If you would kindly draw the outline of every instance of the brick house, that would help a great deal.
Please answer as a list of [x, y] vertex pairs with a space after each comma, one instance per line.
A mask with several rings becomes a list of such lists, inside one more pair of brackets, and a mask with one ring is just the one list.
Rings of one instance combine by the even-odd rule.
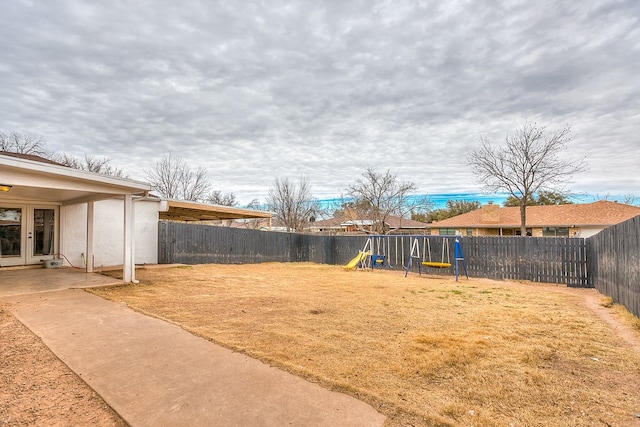
[[[575, 237], [589, 237], [610, 226], [627, 220], [640, 214], [640, 207], [607, 201], [599, 201], [588, 204], [574, 204], [539, 206], [527, 206], [527, 234], [538, 237], [546, 236]], [[509, 236], [520, 235], [520, 212], [519, 207], [503, 207], [493, 204], [488, 204], [474, 211], [443, 220], [428, 224], [428, 229], [435, 235], [490, 236]]]

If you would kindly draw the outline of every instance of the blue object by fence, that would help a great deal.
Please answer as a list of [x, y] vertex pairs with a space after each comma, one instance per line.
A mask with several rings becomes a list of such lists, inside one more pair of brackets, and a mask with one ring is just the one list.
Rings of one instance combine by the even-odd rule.
[[371, 255], [371, 267], [373, 268], [386, 266], [386, 256], [384, 255]]
[[463, 267], [466, 278], [468, 279], [468, 275], [466, 266], [462, 250], [459, 239], [456, 237], [454, 244], [455, 269], [455, 273], [456, 281], [458, 281], [459, 271], [459, 262], [461, 262]]

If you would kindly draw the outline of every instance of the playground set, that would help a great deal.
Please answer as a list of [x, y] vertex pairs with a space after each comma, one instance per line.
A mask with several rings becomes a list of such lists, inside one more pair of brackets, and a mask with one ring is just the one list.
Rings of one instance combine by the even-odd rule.
[[[418, 267], [418, 272], [421, 276], [423, 268], [428, 269], [448, 269], [452, 267], [449, 246], [449, 239], [438, 236], [441, 240], [440, 261], [432, 260], [432, 252], [431, 241], [435, 236], [411, 236], [411, 247], [405, 264], [404, 255], [401, 257], [406, 278], [415, 260]], [[392, 236], [377, 235], [369, 236], [362, 250], [344, 266], [344, 270], [383, 268], [395, 268], [391, 265], [389, 256]], [[454, 241], [454, 273], [457, 282], [459, 277], [461, 266], [467, 279], [468, 275], [460, 240], [457, 236]]]

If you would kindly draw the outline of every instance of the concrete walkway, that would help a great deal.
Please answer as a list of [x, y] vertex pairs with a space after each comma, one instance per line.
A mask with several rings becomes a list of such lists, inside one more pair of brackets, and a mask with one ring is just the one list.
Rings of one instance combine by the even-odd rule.
[[133, 426], [381, 426], [386, 419], [370, 406], [354, 398], [328, 390], [246, 356], [228, 350], [192, 335], [172, 324], [137, 313], [125, 306], [107, 301], [78, 289], [9, 296], [2, 297], [17, 318], [42, 339], [53, 352], [86, 382], [118, 413]]

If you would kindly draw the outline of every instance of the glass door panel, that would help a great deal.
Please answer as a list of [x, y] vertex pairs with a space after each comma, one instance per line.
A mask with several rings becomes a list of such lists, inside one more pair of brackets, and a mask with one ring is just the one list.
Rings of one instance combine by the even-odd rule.
[[42, 209], [36, 208], [34, 209], [33, 236], [33, 241], [32, 256], [36, 256], [53, 255], [55, 251], [55, 209]]
[[24, 261], [23, 246], [23, 209], [19, 207], [4, 207], [0, 206], [0, 266], [15, 265], [21, 265]]

